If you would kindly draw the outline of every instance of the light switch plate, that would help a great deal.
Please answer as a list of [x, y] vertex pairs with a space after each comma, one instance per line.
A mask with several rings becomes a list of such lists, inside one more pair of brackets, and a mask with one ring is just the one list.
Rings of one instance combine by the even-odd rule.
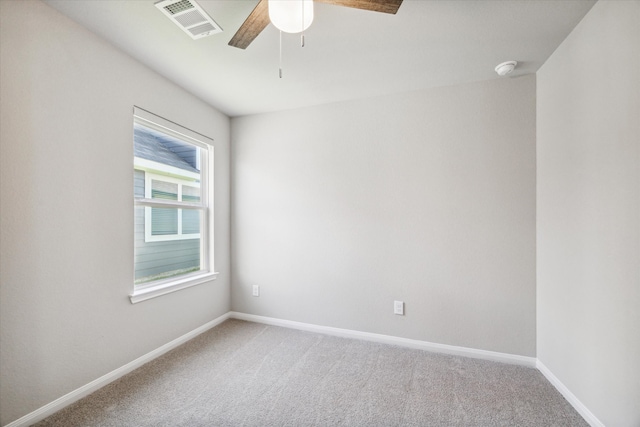
[[400, 315], [404, 315], [404, 302], [400, 301], [394, 301], [394, 314]]

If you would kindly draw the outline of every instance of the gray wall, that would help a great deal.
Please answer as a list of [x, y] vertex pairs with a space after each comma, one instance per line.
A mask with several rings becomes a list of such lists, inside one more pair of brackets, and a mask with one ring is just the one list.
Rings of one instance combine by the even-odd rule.
[[[229, 277], [229, 119], [44, 4], [36, 1], [0, 1], [0, 113], [0, 234], [0, 423], [6, 424], [226, 313], [230, 309]], [[127, 299], [133, 285], [133, 105], [137, 105], [215, 138], [215, 249], [218, 280], [133, 305]]]
[[538, 196], [537, 216], [538, 358], [606, 426], [640, 426], [640, 184], [640, 1], [599, 1], [539, 71], [537, 92]]
[[[232, 309], [253, 314], [527, 356], [535, 356], [535, 76], [519, 77], [289, 111], [232, 119], [232, 236]], [[406, 317], [393, 315], [393, 300], [406, 302]], [[261, 297], [251, 297], [251, 285], [261, 285]]]

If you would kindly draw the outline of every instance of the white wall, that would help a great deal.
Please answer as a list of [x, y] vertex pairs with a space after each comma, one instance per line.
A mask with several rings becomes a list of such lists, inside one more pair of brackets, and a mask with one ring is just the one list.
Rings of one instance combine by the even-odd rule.
[[[237, 311], [297, 321], [535, 357], [535, 75], [521, 77], [232, 119], [232, 308]], [[406, 317], [393, 315], [393, 300], [406, 302]], [[261, 297], [251, 297], [251, 285], [261, 285]]]
[[[0, 422], [4, 425], [210, 321], [229, 310], [229, 119], [188, 93], [149, 70], [39, 1], [0, 1], [1, 70], [0, 243], [0, 328], [1, 343]], [[133, 220], [132, 105], [137, 105], [215, 138], [216, 265], [221, 274], [216, 281], [134, 305], [129, 302], [133, 275]]]
[[538, 358], [606, 426], [640, 426], [640, 176], [640, 1], [599, 1], [539, 71], [537, 92], [538, 196], [537, 216]]

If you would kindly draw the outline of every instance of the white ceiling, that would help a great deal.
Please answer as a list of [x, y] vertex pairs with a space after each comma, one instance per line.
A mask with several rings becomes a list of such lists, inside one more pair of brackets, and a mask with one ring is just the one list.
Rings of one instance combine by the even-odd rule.
[[246, 50], [229, 47], [227, 43], [259, 0], [196, 0], [223, 29], [223, 33], [193, 41], [154, 6], [154, 0], [44, 0], [50, 5], [103, 37], [130, 55], [231, 117], [376, 96], [386, 94], [500, 78], [493, 70], [498, 63], [515, 59], [520, 63], [510, 78], [536, 72], [595, 3], [587, 0], [404, 0], [397, 16], [316, 3], [314, 22], [306, 34], [306, 47], [300, 48], [299, 35], [283, 34], [283, 79], [278, 79], [278, 31], [270, 24]]

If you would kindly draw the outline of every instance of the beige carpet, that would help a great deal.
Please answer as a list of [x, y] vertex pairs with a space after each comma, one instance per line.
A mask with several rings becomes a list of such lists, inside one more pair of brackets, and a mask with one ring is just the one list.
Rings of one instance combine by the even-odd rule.
[[535, 369], [461, 357], [457, 357], [234, 320], [230, 320], [42, 421], [36, 426], [399, 426], [589, 426], [543, 376]]

